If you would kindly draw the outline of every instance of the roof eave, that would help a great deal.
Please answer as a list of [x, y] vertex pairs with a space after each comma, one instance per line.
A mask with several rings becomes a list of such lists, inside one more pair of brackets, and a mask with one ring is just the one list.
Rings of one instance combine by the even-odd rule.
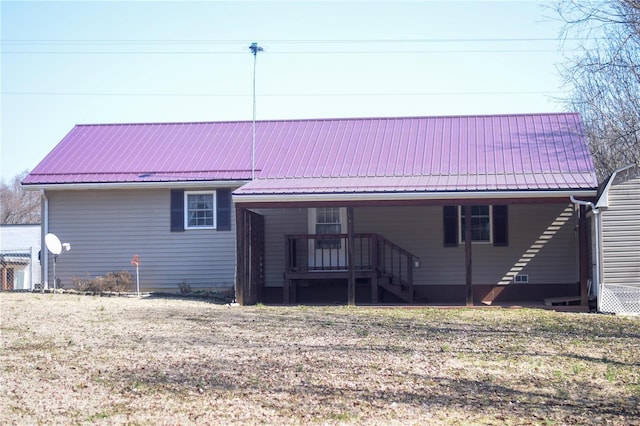
[[28, 190], [101, 190], [126, 189], [150, 189], [185, 188], [194, 188], [239, 187], [245, 185], [250, 180], [212, 180], [210, 181], [181, 181], [159, 182], [113, 182], [91, 183], [66, 183], [22, 184], [23, 189]]
[[330, 193], [262, 194], [233, 194], [233, 203], [271, 203], [294, 202], [337, 202], [360, 201], [376, 201], [380, 200], [399, 201], [430, 200], [456, 200], [511, 199], [568, 198], [572, 195], [584, 197], [596, 197], [597, 189], [583, 189], [541, 190], [519, 191], [464, 191], [430, 192], [417, 191], [413, 192], [355, 193]]

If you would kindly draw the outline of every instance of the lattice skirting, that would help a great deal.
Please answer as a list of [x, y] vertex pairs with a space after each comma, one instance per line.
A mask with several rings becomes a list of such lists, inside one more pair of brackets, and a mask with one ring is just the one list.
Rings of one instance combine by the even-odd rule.
[[625, 286], [619, 285], [605, 285], [602, 286], [601, 304], [600, 308], [602, 312], [620, 314], [640, 314], [640, 287]]

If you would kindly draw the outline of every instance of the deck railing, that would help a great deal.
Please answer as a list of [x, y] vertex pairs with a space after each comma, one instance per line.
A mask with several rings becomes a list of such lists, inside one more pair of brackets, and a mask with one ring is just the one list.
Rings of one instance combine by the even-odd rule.
[[[348, 234], [296, 234], [285, 236], [286, 258], [286, 272], [347, 270], [348, 266]], [[415, 256], [411, 253], [376, 233], [353, 234], [352, 262], [355, 270], [379, 271], [383, 276], [393, 276], [402, 281], [411, 283], [413, 279], [413, 268]]]
[[[285, 236], [286, 258], [286, 272], [321, 271], [339, 271], [348, 269], [348, 234], [297, 234]], [[374, 270], [376, 265], [373, 254], [375, 234], [353, 234], [352, 260], [355, 270]]]
[[[414, 299], [413, 274], [414, 263], [417, 258], [406, 250], [377, 234], [354, 234], [352, 238], [353, 244], [351, 252], [351, 260], [354, 270], [358, 273], [375, 274], [377, 284], [407, 301], [411, 303]], [[349, 270], [348, 257], [348, 248], [349, 238], [347, 234], [296, 234], [294, 235], [285, 235], [286, 259], [285, 278], [295, 276], [299, 278], [307, 276], [317, 278], [327, 272], [345, 273]]]

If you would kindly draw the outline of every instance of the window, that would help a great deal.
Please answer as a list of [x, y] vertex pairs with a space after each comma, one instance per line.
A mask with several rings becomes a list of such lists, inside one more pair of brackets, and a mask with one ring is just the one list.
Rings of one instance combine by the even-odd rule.
[[[341, 234], [341, 226], [340, 209], [331, 207], [327, 208], [316, 208], [316, 215], [315, 234]], [[318, 239], [316, 242], [316, 249], [337, 249], [341, 248], [341, 243], [340, 239]]]
[[[471, 206], [471, 240], [474, 242], [491, 242], [491, 206], [485, 205], [481, 205], [479, 206]], [[465, 216], [463, 207], [459, 205], [460, 231], [459, 240], [462, 244], [465, 240]]]
[[197, 228], [215, 228], [215, 191], [195, 191], [193, 192], [185, 192], [185, 221], [186, 229]]
[[[493, 243], [494, 246], [508, 246], [508, 214], [506, 205], [478, 205], [476, 206], [471, 206], [471, 230], [472, 242], [485, 243]], [[444, 247], [456, 247], [465, 242], [465, 210], [464, 206], [443, 206], [443, 225]]]
[[196, 191], [192, 192], [185, 192], [184, 201], [185, 225], [186, 229], [197, 228], [215, 228], [215, 191]]

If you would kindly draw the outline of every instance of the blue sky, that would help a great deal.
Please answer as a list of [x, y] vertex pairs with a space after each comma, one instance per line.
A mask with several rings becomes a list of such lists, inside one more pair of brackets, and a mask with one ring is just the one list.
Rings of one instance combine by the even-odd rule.
[[558, 70], [573, 43], [558, 41], [561, 27], [546, 2], [520, 1], [420, 1], [290, 2], [248, 1], [162, 2], [91, 1], [61, 2], [1, 1], [0, 6], [1, 23], [0, 86], [0, 175], [6, 181], [25, 169], [33, 169], [75, 124], [99, 123], [251, 120], [253, 59], [248, 46], [255, 41], [266, 50], [257, 56], [257, 119], [484, 114], [564, 111], [557, 99], [563, 96], [562, 80]]

